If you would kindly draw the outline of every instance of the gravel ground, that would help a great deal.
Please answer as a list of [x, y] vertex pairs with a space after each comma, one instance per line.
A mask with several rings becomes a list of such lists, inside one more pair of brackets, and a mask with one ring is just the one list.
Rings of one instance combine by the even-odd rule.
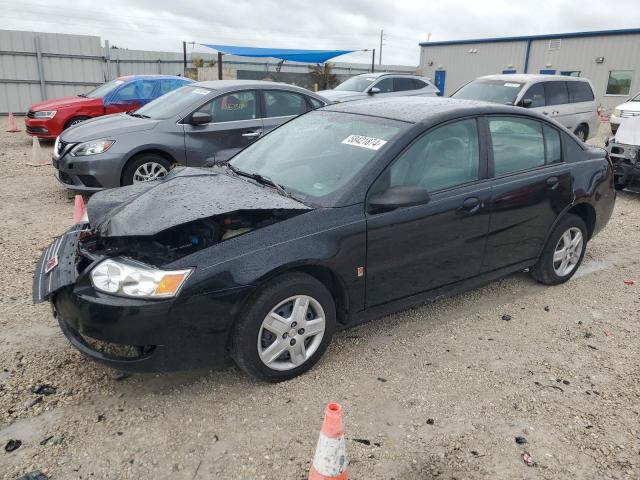
[[[618, 196], [615, 212], [607, 228], [589, 244], [585, 261], [575, 278], [560, 287], [543, 287], [522, 273], [429, 306], [411, 309], [338, 334], [324, 358], [311, 373], [277, 386], [255, 382], [234, 369], [117, 378], [113, 372], [84, 359], [66, 342], [46, 305], [32, 306], [30, 298], [32, 269], [40, 251], [70, 224], [72, 203], [56, 183], [50, 166], [31, 166], [48, 159], [51, 144], [43, 144], [42, 158], [33, 160], [31, 142], [24, 133], [7, 134], [5, 118], [0, 120], [0, 211], [4, 220], [0, 235], [0, 262], [5, 268], [0, 286], [0, 446], [15, 438], [22, 441], [21, 447], [10, 453], [0, 451], [0, 478], [11, 479], [38, 468], [54, 479], [305, 479], [312, 459], [325, 403], [338, 400], [344, 408], [349, 466], [352, 479], [466, 479], [559, 478], [604, 479], [640, 478], [640, 285], [640, 195], [624, 192]], [[50, 395], [32, 393], [42, 383], [56, 388]], [[537, 464], [526, 467], [520, 455], [527, 451]], [[515, 436], [525, 436], [527, 444], [516, 444]], [[625, 278], [636, 280], [636, 285], [624, 285]]]

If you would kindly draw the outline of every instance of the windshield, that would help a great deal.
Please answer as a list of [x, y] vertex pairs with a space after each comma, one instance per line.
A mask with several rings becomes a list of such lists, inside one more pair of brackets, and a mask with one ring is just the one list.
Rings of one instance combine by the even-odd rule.
[[172, 91], [150, 102], [136, 111], [135, 114], [153, 119], [165, 119], [173, 117], [191, 105], [196, 103], [212, 92], [212, 90], [206, 88], [190, 86], [185, 86]]
[[629, 99], [628, 101], [639, 102], [640, 102], [640, 93], [637, 94], [637, 95]]
[[124, 83], [123, 80], [116, 79], [102, 85], [91, 91], [85, 94], [79, 95], [89, 98], [101, 98], [105, 96], [112, 91]]
[[247, 174], [257, 174], [270, 180], [304, 200], [329, 206], [330, 202], [318, 199], [336, 194], [367, 165], [374, 155], [404, 127], [408, 125], [402, 122], [360, 115], [323, 111], [312, 111], [285, 124], [236, 155], [230, 162], [232, 167]]
[[364, 75], [366, 76], [356, 76], [352, 77], [335, 87], [335, 90], [360, 92], [363, 92], [378, 78]]
[[496, 103], [513, 105], [519, 92], [523, 88], [524, 83], [501, 80], [474, 80], [460, 89], [452, 95], [452, 98], [483, 101]]

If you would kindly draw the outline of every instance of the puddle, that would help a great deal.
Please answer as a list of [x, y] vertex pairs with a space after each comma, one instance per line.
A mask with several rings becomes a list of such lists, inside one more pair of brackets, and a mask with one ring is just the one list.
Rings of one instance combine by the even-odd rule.
[[601, 260], [592, 260], [582, 264], [577, 271], [573, 277], [574, 278], [578, 278], [600, 271], [605, 270], [613, 266], [617, 262], [621, 261], [621, 257], [617, 255], [610, 255]]

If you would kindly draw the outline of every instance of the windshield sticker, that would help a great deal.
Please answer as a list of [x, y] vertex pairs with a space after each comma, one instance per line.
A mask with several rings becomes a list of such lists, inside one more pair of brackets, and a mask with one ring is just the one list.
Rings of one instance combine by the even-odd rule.
[[366, 77], [366, 80], [371, 81], [377, 80], [376, 79], [376, 77]]
[[358, 135], [350, 135], [340, 143], [344, 144], [351, 145], [369, 149], [374, 150], [378, 150], [388, 142], [385, 140], [379, 139]]
[[116, 80], [115, 79], [114, 84], [119, 85], [125, 82], [121, 80]]
[[209, 93], [209, 90], [205, 89], [198, 88], [194, 90], [193, 90], [192, 94], [193, 93], [201, 95], [205, 95]]
[[519, 83], [512, 83], [508, 82], [503, 85], [506, 87], [508, 87], [517, 88], [521, 86]]

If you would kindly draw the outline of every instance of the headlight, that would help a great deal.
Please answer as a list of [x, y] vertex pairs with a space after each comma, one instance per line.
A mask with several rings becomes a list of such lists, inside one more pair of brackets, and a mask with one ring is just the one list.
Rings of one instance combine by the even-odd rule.
[[99, 291], [111, 294], [139, 298], [166, 298], [176, 296], [185, 281], [191, 273], [191, 269], [171, 271], [164, 271], [140, 263], [122, 259], [107, 259], [94, 268], [90, 274], [92, 285]]
[[617, 109], [614, 109], [613, 115], [617, 117], [620, 117], [621, 115], [621, 110], [616, 108]]
[[37, 111], [33, 112], [33, 118], [46, 119], [50, 119], [54, 117], [57, 112], [58, 111], [52, 110], [54, 111]]
[[94, 141], [90, 142], [82, 143], [73, 148], [71, 152], [72, 156], [84, 156], [98, 154], [106, 152], [116, 141], [111, 140], [102, 140], [100, 141]]

